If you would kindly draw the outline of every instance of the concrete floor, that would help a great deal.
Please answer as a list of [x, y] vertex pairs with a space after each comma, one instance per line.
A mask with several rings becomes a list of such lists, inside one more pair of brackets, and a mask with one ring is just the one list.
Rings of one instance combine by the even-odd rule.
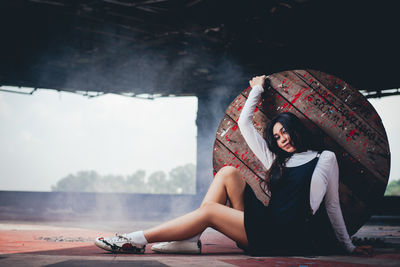
[[237, 248], [235, 243], [216, 231], [209, 229], [202, 235], [203, 251], [202, 255], [166, 255], [153, 253], [148, 244], [145, 255], [120, 254], [107, 253], [93, 245], [93, 239], [98, 236], [112, 235], [116, 232], [124, 233], [158, 224], [158, 222], [104, 222], [42, 222], [0, 221], [0, 266], [107, 266], [111, 265], [126, 266], [241, 266], [360, 266], [400, 266], [400, 218], [378, 218], [374, 217], [370, 222], [360, 229], [355, 236], [362, 242], [374, 245], [375, 253], [374, 257], [351, 256], [347, 255], [304, 257], [250, 257]]

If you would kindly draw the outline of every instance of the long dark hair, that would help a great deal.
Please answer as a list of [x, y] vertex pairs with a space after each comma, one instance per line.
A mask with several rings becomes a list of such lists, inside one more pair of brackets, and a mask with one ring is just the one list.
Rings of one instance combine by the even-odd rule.
[[315, 148], [311, 141], [311, 132], [306, 128], [304, 124], [297, 116], [289, 112], [285, 112], [280, 114], [271, 120], [268, 124], [264, 132], [264, 137], [266, 140], [269, 150], [274, 153], [276, 157], [270, 168], [267, 172], [264, 179], [260, 180], [260, 185], [265, 192], [271, 188], [270, 183], [273, 179], [279, 179], [282, 177], [284, 170], [284, 166], [287, 161], [293, 153], [287, 152], [278, 147], [277, 142], [274, 136], [273, 132], [273, 128], [277, 122], [281, 123], [290, 137], [291, 143], [296, 149], [296, 153], [301, 152], [307, 151], [309, 149]]

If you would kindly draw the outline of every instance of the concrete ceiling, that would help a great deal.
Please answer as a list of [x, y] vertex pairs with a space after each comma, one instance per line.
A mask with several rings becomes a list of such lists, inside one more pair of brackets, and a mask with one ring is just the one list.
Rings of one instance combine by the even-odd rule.
[[49, 88], [66, 91], [92, 91], [100, 93], [115, 93], [133, 96], [144, 94], [165, 96], [170, 95], [202, 95], [211, 93], [219, 87], [224, 86], [240, 91], [246, 86], [249, 78], [254, 74], [271, 73], [289, 69], [312, 68], [333, 74], [345, 80], [360, 90], [366, 90], [374, 97], [399, 93], [384, 90], [400, 87], [398, 40], [398, 22], [394, 4], [380, 1], [324, 1], [310, 0], [262, 1], [251, 0], [241, 1], [219, 0], [85, 0], [81, 1], [63, 0], [2, 0], [0, 4], [1, 29], [0, 70], [0, 85], [24, 86], [35, 88]]

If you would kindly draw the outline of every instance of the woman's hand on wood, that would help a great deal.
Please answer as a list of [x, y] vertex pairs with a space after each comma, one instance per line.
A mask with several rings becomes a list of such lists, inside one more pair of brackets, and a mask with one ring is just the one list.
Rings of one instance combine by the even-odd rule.
[[258, 85], [260, 85], [264, 88], [265, 81], [267, 76], [265, 75], [261, 75], [263, 76], [258, 76], [251, 78], [253, 79], [249, 81], [249, 83], [252, 88]]
[[374, 252], [372, 246], [368, 246], [364, 245], [366, 246], [358, 246], [353, 250], [352, 254], [357, 255], [369, 256], [373, 256], [374, 254]]

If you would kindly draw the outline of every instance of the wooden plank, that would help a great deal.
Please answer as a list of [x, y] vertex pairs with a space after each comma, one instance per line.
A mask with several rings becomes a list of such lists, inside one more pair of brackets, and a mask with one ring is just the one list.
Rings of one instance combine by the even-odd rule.
[[[291, 72], [282, 72], [271, 76], [271, 86], [279, 92], [289, 103], [282, 104], [283, 111], [291, 111], [295, 110], [303, 113], [305, 117], [319, 126], [322, 130], [343, 147], [355, 158], [359, 161], [379, 178], [386, 182], [388, 174], [390, 153], [388, 151], [388, 145], [387, 140], [383, 139], [375, 130], [358, 118], [358, 116], [347, 107], [341, 104], [336, 101], [334, 105], [322, 97], [314, 90], [297, 77], [295, 73]], [[351, 119], [341, 114], [346, 114], [355, 119]], [[326, 88], [324, 92], [330, 92]]]
[[247, 166], [249, 166], [258, 177], [264, 177], [266, 172], [267, 171], [259, 160], [254, 154], [248, 146], [246, 142], [241, 134], [237, 124], [229, 116], [225, 115], [225, 116], [218, 128], [216, 136], [216, 140], [220, 141], [224, 146], [228, 149]]
[[[357, 90], [334, 76], [318, 72], [309, 73], [303, 70], [295, 70], [270, 75], [271, 87], [263, 92], [263, 98], [256, 107], [253, 119], [253, 123], [258, 132], [262, 135], [265, 127], [270, 119], [283, 112], [289, 111], [298, 116], [313, 133], [321, 137], [326, 148], [336, 153], [340, 171], [340, 197], [344, 216], [350, 233], [356, 232], [370, 216], [371, 207], [383, 196], [388, 181], [390, 162], [390, 154], [386, 134], [380, 119], [373, 108]], [[266, 171], [248, 147], [237, 127], [237, 122], [251, 88], [246, 88], [232, 103], [227, 109], [224, 117], [217, 131], [214, 158], [215, 171], [219, 170], [223, 165], [238, 164], [242, 170], [247, 169], [244, 175], [257, 195], [260, 191], [258, 184], [260, 177], [264, 177]]]
[[214, 156], [213, 158], [214, 174], [219, 171], [222, 167], [229, 166], [236, 167], [243, 176], [243, 177], [253, 190], [256, 196], [264, 205], [268, 205], [269, 201], [269, 191], [266, 195], [260, 188], [259, 183], [260, 177], [259, 177], [235, 155], [223, 145], [220, 141], [216, 140], [214, 144], [213, 152]]
[[294, 71], [309, 81], [312, 87], [318, 87], [318, 82], [322, 84], [324, 87], [329, 88], [330, 92], [340, 99], [344, 103], [351, 106], [352, 111], [356, 112], [360, 116], [366, 121], [368, 121], [373, 128], [386, 138], [386, 134], [382, 122], [373, 106], [365, 99], [359, 97], [359, 95], [354, 93], [356, 91], [351, 85], [340, 79], [338, 79], [332, 75], [326, 75], [320, 71], [312, 70], [302, 71], [304, 70]]

